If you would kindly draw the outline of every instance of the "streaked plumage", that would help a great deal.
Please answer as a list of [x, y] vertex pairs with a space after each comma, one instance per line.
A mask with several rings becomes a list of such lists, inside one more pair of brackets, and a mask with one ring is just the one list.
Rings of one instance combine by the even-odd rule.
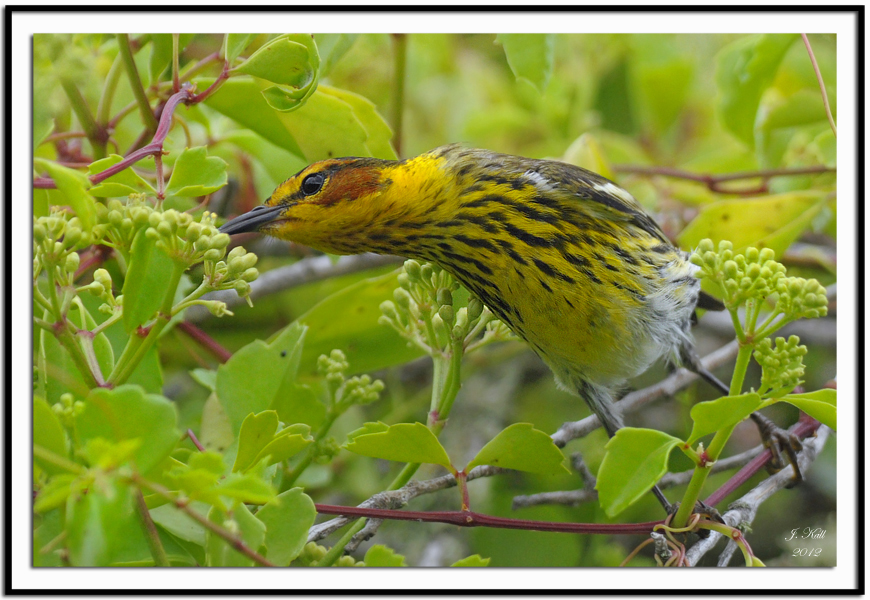
[[696, 362], [689, 326], [700, 296], [700, 287], [686, 253], [674, 247], [631, 194], [599, 175], [561, 162], [530, 159], [450, 145], [404, 161], [357, 158], [329, 159], [309, 166], [281, 184], [263, 206], [223, 226], [227, 233], [256, 230], [332, 253], [381, 252], [435, 262], [453, 275], [531, 346], [551, 368], [562, 387], [583, 397], [611, 434], [623, 424], [612, 408], [612, 389], [646, 370], [656, 359]]

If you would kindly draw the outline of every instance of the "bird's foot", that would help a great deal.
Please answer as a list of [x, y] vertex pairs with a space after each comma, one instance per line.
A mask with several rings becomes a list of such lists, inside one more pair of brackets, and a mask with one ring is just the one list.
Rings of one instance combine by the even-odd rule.
[[803, 479], [798, 462], [797, 453], [801, 451], [802, 444], [799, 438], [792, 433], [779, 427], [772, 421], [758, 412], [754, 412], [751, 417], [758, 427], [764, 447], [771, 451], [772, 457], [765, 467], [769, 474], [773, 474], [784, 468], [787, 464], [783, 459], [783, 452], [794, 469], [794, 475], [791, 481], [786, 487], [791, 488], [800, 483]]

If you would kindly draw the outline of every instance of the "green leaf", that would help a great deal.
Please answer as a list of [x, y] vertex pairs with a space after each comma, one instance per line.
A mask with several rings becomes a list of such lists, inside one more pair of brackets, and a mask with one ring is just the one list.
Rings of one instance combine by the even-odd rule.
[[605, 445], [606, 453], [599, 470], [596, 486], [601, 504], [608, 516], [612, 517], [624, 510], [652, 488], [655, 483], [666, 473], [671, 450], [684, 442], [677, 438], [655, 430], [626, 427], [618, 430], [615, 436]]
[[320, 76], [325, 77], [353, 45], [359, 35], [342, 33], [336, 34], [315, 34], [314, 38], [316, 43], [321, 60]]
[[315, 80], [320, 61], [316, 46], [310, 36], [303, 34], [287, 34], [274, 39], [261, 47], [244, 62], [232, 70], [258, 77], [277, 84], [291, 87], [300, 90], [312, 84]]
[[783, 166], [783, 159], [790, 144], [795, 141], [797, 133], [813, 126], [827, 127], [827, 123], [823, 103], [817, 88], [800, 90], [787, 98], [769, 106], [761, 111], [755, 125], [756, 153], [760, 167], [773, 168]]
[[260, 85], [255, 82], [242, 79], [230, 79], [214, 94], [206, 100], [206, 104], [255, 132], [275, 144], [311, 162], [329, 157], [354, 156], [373, 156], [395, 160], [396, 155], [389, 143], [390, 130], [371, 102], [355, 94], [321, 85], [308, 99], [304, 106], [292, 112], [279, 113], [271, 109], [262, 95]]
[[199, 437], [201, 444], [208, 449], [222, 452], [232, 445], [236, 438], [230, 421], [215, 393], [212, 393], [206, 401], [203, 407]]
[[87, 484], [86, 478], [81, 478], [77, 475], [65, 473], [53, 476], [46, 485], [40, 488], [34, 501], [33, 510], [38, 514], [42, 514], [64, 505], [71, 494], [80, 492]]
[[508, 63], [516, 78], [528, 81], [541, 93], [546, 89], [553, 71], [553, 63], [555, 40], [555, 34], [498, 34], [495, 40], [503, 46]]
[[285, 428], [276, 434], [279, 424], [277, 412], [271, 410], [262, 412], [256, 415], [252, 413], [247, 416], [240, 429], [238, 450], [232, 472], [245, 471], [269, 457], [266, 466], [280, 462], [296, 454], [314, 441], [310, 436], [310, 428], [306, 425], [298, 425]]
[[33, 189], [33, 216], [38, 218], [50, 215], [50, 206], [48, 190], [38, 189]]
[[[249, 154], [251, 159], [262, 165], [270, 180], [264, 184], [263, 194], [268, 194], [281, 183], [286, 180], [289, 174], [294, 173], [304, 168], [308, 163], [299, 156], [280, 147], [248, 129], [238, 129], [227, 133], [220, 140], [243, 150]], [[230, 153], [234, 154], [237, 152], [236, 148], [232, 148]]]
[[[102, 181], [90, 190], [91, 195], [98, 197], [125, 197], [131, 194], [142, 193], [156, 194], [156, 190], [145, 180], [133, 171], [131, 166], [122, 171]], [[125, 159], [121, 156], [113, 154], [88, 166], [89, 175], [93, 175], [104, 171]]]
[[835, 431], [837, 430], [836, 399], [837, 395], [836, 390], [830, 389], [821, 389], [810, 393], [798, 394], [791, 394], [784, 396], [778, 400], [789, 403], [797, 407], [801, 410], [830, 428]]
[[[156, 344], [147, 351], [128, 378], [126, 383], [140, 385], [147, 393], [162, 393], [163, 377]], [[123, 319], [104, 330], [106, 336], [112, 345], [114, 355], [120, 356], [128, 341], [130, 336], [126, 333]], [[79, 296], [92, 311], [103, 301], [92, 296]]]
[[224, 51], [224, 55], [228, 63], [232, 64], [235, 60], [259, 34], [237, 34], [227, 33], [225, 37], [223, 45]]
[[[383, 431], [358, 435], [351, 434], [351, 441], [343, 446], [349, 451], [369, 457], [402, 462], [438, 464], [453, 472], [455, 471], [445, 450], [433, 433], [423, 423], [402, 423], [388, 427]], [[377, 423], [375, 427], [383, 427], [384, 423]]]
[[212, 369], [196, 368], [189, 372], [192, 379], [212, 392], [214, 392], [216, 388], [216, 383], [217, 371]]
[[400, 567], [407, 566], [403, 556], [394, 552], [391, 548], [383, 545], [374, 545], [365, 553], [364, 561], [367, 567]]
[[393, 329], [377, 323], [381, 314], [380, 305], [384, 300], [393, 300], [393, 291], [398, 285], [396, 277], [397, 271], [353, 284], [326, 298], [296, 320], [309, 328], [300, 368], [302, 373], [315, 373], [318, 358], [322, 353], [327, 355], [335, 348], [340, 348], [344, 351], [353, 373], [369, 372], [407, 362], [424, 355], [418, 347], [412, 346]]
[[274, 563], [283, 566], [287, 565], [298, 556], [307, 542], [308, 531], [313, 524], [317, 514], [314, 504], [310, 497], [303, 493], [302, 488], [293, 488], [280, 494], [257, 512], [256, 517], [266, 526], [265, 542], [267, 558]]
[[172, 276], [178, 266], [168, 254], [152, 240], [145, 235], [146, 229], [141, 229], [132, 243], [128, 270], [122, 288], [123, 320], [125, 330], [129, 333], [153, 318], [161, 307], [167, 295], [174, 292], [171, 287], [177, 279]]
[[239, 350], [225, 364], [218, 367], [216, 385], [217, 395], [231, 423], [234, 434], [238, 433], [245, 418], [251, 413], [258, 414], [265, 410], [273, 409], [284, 422], [305, 423], [314, 427], [320, 423], [325, 413], [325, 407], [312, 394], [303, 392], [304, 388], [295, 382], [307, 327], [295, 323], [285, 328], [269, 345], [259, 339]]
[[183, 196], [196, 197], [209, 194], [225, 186], [227, 182], [227, 163], [221, 158], [208, 156], [205, 146], [184, 149], [173, 165], [173, 170], [165, 192], [166, 196]]
[[687, 441], [688, 444], [693, 444], [702, 437], [740, 422], [761, 406], [761, 397], [755, 393], [747, 393], [740, 395], [723, 397], [713, 401], [703, 402], [697, 404], [692, 407], [690, 414], [694, 423], [692, 431]]
[[[154, 522], [176, 537], [202, 547], [206, 546], [206, 529], [172, 504], [164, 504], [149, 511]], [[211, 507], [206, 503], [194, 501], [188, 504], [188, 508], [202, 515], [206, 516]]]
[[647, 128], [660, 135], [667, 131], [681, 115], [686, 114], [685, 105], [694, 75], [694, 66], [693, 57], [686, 54], [685, 47], [679, 44], [679, 36], [664, 34], [638, 34], [626, 36], [631, 49], [631, 58], [628, 62], [629, 78], [631, 85], [630, 98], [636, 108], [638, 120]]
[[[68, 441], [63, 427], [58, 417], [43, 398], [34, 396], [33, 401], [33, 444], [43, 448], [63, 458], [68, 458]], [[34, 455], [33, 462], [50, 475], [66, 473], [65, 469], [55, 466], [52, 462], [43, 460]]]
[[475, 554], [459, 560], [453, 563], [450, 567], [487, 567], [492, 559], [488, 558], [482, 558], [479, 554]]
[[69, 561], [74, 566], [107, 566], [111, 564], [123, 546], [125, 537], [138, 530], [140, 526], [133, 510], [133, 488], [116, 477], [113, 477], [96, 482], [88, 488], [88, 493], [69, 497], [67, 505], [66, 547], [69, 551]]
[[[232, 78], [225, 81], [219, 90], [206, 99], [205, 104], [243, 126], [255, 132], [268, 141], [304, 160], [304, 155], [293, 135], [284, 122], [289, 113], [279, 113], [271, 109], [263, 97], [258, 83], [244, 78]], [[208, 80], [202, 80], [197, 83], [208, 85]]]
[[145, 394], [140, 386], [124, 385], [111, 390], [104, 388], [92, 390], [85, 401], [85, 408], [76, 419], [76, 437], [79, 445], [84, 446], [88, 440], [100, 437], [113, 442], [138, 439], [140, 443], [133, 456], [139, 472], [146, 474], [163, 460], [174, 449], [180, 438], [180, 433], [177, 429], [177, 416], [174, 404], [164, 397], [156, 394]]
[[762, 95], [773, 81], [782, 60], [786, 53], [798, 36], [794, 34], [769, 34], [744, 37], [739, 39], [722, 49], [717, 57], [716, 82], [719, 92], [718, 112], [724, 127], [749, 146], [754, 147], [754, 128], [757, 114]]
[[[59, 401], [62, 394], [72, 392], [78, 397], [83, 397], [88, 393], [88, 389], [80, 372], [69, 354], [53, 334], [43, 329], [39, 329], [39, 352], [37, 358], [37, 372], [40, 382], [39, 388], [44, 391], [44, 396], [49, 405], [53, 405]], [[42, 318], [53, 319], [46, 310]]]
[[80, 220], [85, 231], [89, 231], [93, 228], [96, 219], [95, 206], [95, 200], [87, 191], [90, 187], [90, 182], [84, 174], [51, 161], [35, 158], [34, 166], [37, 170], [47, 172], [54, 181], [58, 189], [64, 196]]
[[[256, 551], [262, 546], [265, 536], [266, 526], [254, 516], [242, 503], [234, 508], [231, 515], [214, 506], [209, 512], [207, 519], [225, 528], [229, 524], [249, 549]], [[255, 562], [239, 552], [225, 540], [209, 530], [207, 537], [206, 551], [207, 559], [207, 566], [220, 567], [234, 567], [253, 566]]]
[[273, 500], [276, 496], [275, 491], [269, 484], [265, 482], [260, 474], [254, 473], [243, 474], [233, 473], [223, 478], [215, 490], [216, 494], [247, 504], [265, 504]]
[[324, 95], [329, 96], [342, 102], [350, 109], [355, 120], [365, 133], [365, 147], [371, 156], [379, 158], [394, 160], [398, 158], [390, 142], [392, 131], [384, 119], [377, 111], [375, 104], [365, 97], [346, 90], [321, 85], [319, 89]]
[[172, 61], [172, 51], [173, 45], [172, 38], [172, 34], [159, 34], [151, 33], [151, 51], [149, 63], [149, 73], [152, 84], [156, 82]]
[[466, 472], [479, 465], [487, 465], [541, 474], [571, 473], [562, 463], [565, 458], [548, 435], [541, 431], [533, 429], [533, 425], [526, 423], [516, 423], [503, 430], [484, 446], [465, 468]]
[[274, 437], [279, 425], [278, 417], [276, 411], [264, 411], [256, 415], [251, 412], [242, 423], [239, 433], [239, 445], [232, 471], [236, 472], [245, 469], [253, 464], [256, 456]]
[[826, 205], [826, 191], [797, 191], [761, 197], [719, 201], [702, 207], [698, 215], [678, 236], [679, 246], [693, 249], [702, 239], [709, 238], [716, 244], [722, 240], [731, 240], [736, 252], [749, 246], [773, 249], [777, 256], [781, 256], [790, 245], [811, 226], [813, 220]]
[[32, 115], [33, 121], [32, 139], [33, 141], [33, 149], [36, 150], [45, 139], [49, 135], [55, 130], [55, 123], [48, 102], [34, 102]]

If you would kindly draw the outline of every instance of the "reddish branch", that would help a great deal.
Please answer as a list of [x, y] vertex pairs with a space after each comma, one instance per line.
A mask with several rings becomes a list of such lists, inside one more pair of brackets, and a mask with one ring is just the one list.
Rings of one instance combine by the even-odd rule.
[[226, 362], [232, 357], [232, 353], [225, 349], [221, 345], [202, 330], [192, 323], [185, 321], [180, 321], [177, 325], [178, 328], [212, 354], [222, 363]]
[[621, 524], [562, 523], [497, 517], [468, 511], [433, 511], [429, 512], [366, 508], [320, 504], [315, 504], [317, 513], [356, 517], [445, 523], [463, 527], [487, 527], [570, 533], [595, 534], [647, 534], [664, 521], [657, 521], [641, 523]]
[[[705, 174], [698, 174], [674, 168], [664, 167], [652, 167], [629, 165], [612, 165], [614, 172], [645, 175], [657, 175], [694, 181], [705, 184], [711, 192], [744, 195], [754, 195], [768, 192], [768, 180], [774, 177], [819, 174], [837, 171], [822, 165], [790, 169], [772, 169], [719, 175]], [[721, 186], [723, 182], [760, 178], [764, 181], [757, 187], [746, 189], [729, 189]]]
[[[156, 132], [149, 144], [131, 153], [120, 162], [103, 171], [94, 174], [88, 177], [92, 184], [97, 184], [124, 170], [147, 156], [163, 156], [163, 144], [170, 130], [175, 109], [182, 102], [189, 105], [195, 103], [199, 97], [203, 99], [208, 90], [199, 95], [194, 95], [192, 86], [186, 85], [183, 89], [169, 98], [164, 106]], [[56, 189], [56, 184], [51, 178], [42, 177], [34, 179], [34, 189]]]

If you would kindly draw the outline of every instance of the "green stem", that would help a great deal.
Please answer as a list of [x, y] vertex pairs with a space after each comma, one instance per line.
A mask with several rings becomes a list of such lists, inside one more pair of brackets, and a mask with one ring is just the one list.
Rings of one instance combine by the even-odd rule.
[[93, 335], [88, 330], [76, 335], [81, 341], [80, 345], [83, 349], [83, 353], [88, 363], [90, 372], [92, 373], [98, 385], [101, 387], [105, 385], [105, 381], [94, 350], [93, 341]]
[[753, 346], [749, 344], [740, 344], [731, 383], [729, 390], [729, 395], [734, 396], [740, 394], [753, 350]]
[[737, 339], [741, 344], [746, 342], [746, 338], [743, 326], [740, 321], [738, 313], [736, 309], [729, 308], [728, 311], [730, 316], [732, 320], [732, 324], [735, 330]]
[[781, 313], [774, 311], [767, 318], [758, 329], [755, 338], [760, 339], [767, 337], [772, 333], [781, 327], [784, 322], [782, 320], [779, 325], [778, 323], [768, 334], [767, 331], [772, 325], [774, 321]]
[[34, 457], [38, 458], [70, 473], [77, 475], [83, 475], [87, 471], [85, 467], [51, 451], [38, 444], [34, 444], [32, 448]]
[[144, 122], [148, 130], [152, 133], [157, 130], [158, 123], [151, 108], [144, 88], [141, 81], [130, 47], [129, 35], [125, 34], [117, 34], [119, 48], [132, 90]]
[[463, 355], [463, 339], [461, 338], [451, 342], [451, 355], [449, 361], [446, 379], [439, 402], [436, 408], [439, 414], [439, 421], [444, 422], [449, 414], [461, 386], [461, 363]]
[[797, 319], [794, 317], [786, 317], [776, 322], [769, 324], [765, 323], [765, 327], [755, 334], [755, 339], [763, 339], [771, 336], [778, 330]]
[[36, 301], [46, 310], [53, 313], [53, 308], [48, 300], [42, 293], [39, 289], [37, 285], [33, 285], [33, 296]]
[[144, 499], [141, 489], [136, 489], [135, 493], [137, 509], [145, 537], [156, 566], [161, 567], [166, 567], [170, 566], [166, 553], [161, 541], [157, 530]]
[[305, 457], [293, 468], [291, 472], [284, 477], [281, 486], [284, 490], [291, 488], [293, 484], [315, 458], [317, 443], [325, 437], [328, 433], [335, 421], [342, 413], [330, 409], [327, 414], [323, 423], [314, 437], [315, 442], [308, 447]]
[[[74, 335], [69, 328], [65, 320], [62, 325], [55, 330], [55, 334], [58, 340], [61, 344], [69, 353], [74, 363], [81, 374], [87, 387], [91, 389], [101, 387], [102, 383], [98, 379], [92, 370], [89, 362], [81, 346]], [[99, 379], [103, 379], [100, 375]]]
[[[467, 344], [469, 348], [474, 344], [470, 344], [485, 328], [487, 324], [494, 319], [494, 315], [487, 310], [480, 316], [477, 323], [471, 331], [467, 335], [465, 338], [465, 344]], [[482, 347], [481, 343], [473, 346], [476, 348]]]
[[61, 303], [58, 296], [55, 275], [55, 270], [53, 266], [46, 269], [46, 271], [48, 282], [48, 288], [49, 298], [51, 306], [51, 310], [55, 319], [59, 320], [63, 318], [63, 313], [61, 309]]
[[181, 262], [175, 262], [173, 271], [167, 291], [157, 317], [148, 334], [144, 339], [134, 333], [130, 337], [121, 357], [106, 382], [114, 387], [123, 384], [136, 368], [146, 353], [154, 344], [162, 331], [169, 322], [172, 313], [173, 299], [181, 278], [186, 268], [186, 264]]
[[49, 332], [54, 333], [54, 329], [51, 323], [35, 316], [33, 319], [34, 325], [35, 325]]
[[[433, 423], [430, 419], [429, 427], [437, 437], [440, 434], [448, 418], [461, 385], [460, 370], [463, 353], [462, 349], [464, 338], [460, 338], [451, 342], [452, 353], [448, 361], [442, 356], [433, 356], [435, 371], [433, 378], [433, 405], [438, 413], [438, 419]], [[364, 518], [354, 523], [341, 539], [337, 542], [317, 564], [319, 566], [329, 566], [335, 563], [341, 556], [345, 547], [351, 540], [364, 526]], [[420, 464], [408, 463], [388, 487], [386, 491], [396, 491], [407, 484], [419, 468]]]
[[116, 57], [107, 75], [97, 110], [97, 121], [101, 126], [106, 127], [110, 120], [110, 113], [111, 107], [120, 77], [124, 63], [120, 53]]
[[119, 307], [115, 307], [113, 314], [103, 322], [95, 327], [91, 332], [95, 336], [102, 332], [109, 327], [121, 319], [123, 315], [123, 310]]
[[[712, 467], [713, 463], [718, 459], [733, 431], [737, 424], [733, 424], [717, 431], [706, 452], [707, 456], [704, 466], [698, 465], [695, 469], [679, 508], [673, 520], [673, 526], [678, 528], [686, 526]], [[734, 396], [740, 394], [753, 349], [751, 345], [740, 345], [729, 391], [729, 395]]]
[[392, 34], [394, 49], [394, 68], [392, 97], [393, 95], [393, 109], [392, 122], [394, 134], [393, 142], [397, 155], [402, 156], [403, 126], [403, 118], [405, 103], [405, 87], [407, 56], [407, 48], [408, 34]]
[[92, 146], [94, 155], [93, 158], [98, 159], [105, 157], [106, 153], [106, 141], [107, 137], [103, 128], [99, 126], [90, 111], [89, 107], [75, 83], [67, 77], [64, 76], [60, 78], [60, 83], [70, 103], [72, 109], [82, 126]]

